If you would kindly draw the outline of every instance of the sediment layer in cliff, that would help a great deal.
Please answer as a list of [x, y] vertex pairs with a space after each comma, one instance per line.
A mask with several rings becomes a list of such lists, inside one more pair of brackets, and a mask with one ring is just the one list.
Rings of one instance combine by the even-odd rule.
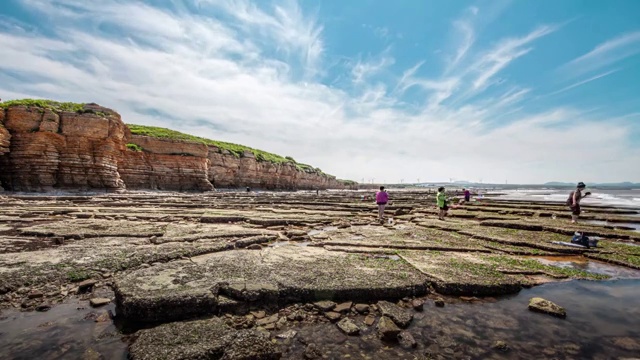
[[0, 103], [0, 186], [7, 190], [20, 191], [49, 191], [55, 189], [102, 189], [109, 190], [138, 189], [194, 191], [212, 190], [216, 187], [252, 187], [268, 189], [313, 189], [344, 188], [350, 184], [304, 164], [298, 164], [292, 159], [238, 145], [199, 138], [165, 129], [124, 124], [119, 114], [112, 110], [95, 104], [60, 103], [42, 100], [19, 100]]

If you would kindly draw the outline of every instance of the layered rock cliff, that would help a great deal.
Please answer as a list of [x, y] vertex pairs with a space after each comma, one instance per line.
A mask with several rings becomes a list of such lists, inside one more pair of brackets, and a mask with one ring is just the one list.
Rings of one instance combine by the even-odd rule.
[[215, 188], [244, 187], [271, 189], [313, 189], [344, 188], [349, 184], [307, 166], [302, 166], [292, 161], [269, 161], [256, 156], [255, 150], [231, 151], [207, 142], [132, 134], [117, 112], [94, 104], [74, 104], [26, 100], [0, 103], [0, 184], [4, 189], [16, 191], [48, 191], [54, 189], [99, 189], [114, 190], [127, 189], [192, 190], [207, 191]]

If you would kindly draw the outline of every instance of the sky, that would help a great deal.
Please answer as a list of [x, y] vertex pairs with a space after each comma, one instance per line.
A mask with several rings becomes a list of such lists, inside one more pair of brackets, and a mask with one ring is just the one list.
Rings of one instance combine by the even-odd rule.
[[295, 158], [343, 179], [379, 183], [455, 181], [481, 181], [485, 183], [597, 182], [640, 181], [640, 0], [441, 1], [397, 0], [320, 1], [172, 0], [125, 1], [121, 0], [3, 0], [0, 9], [0, 99], [45, 98], [60, 101], [95, 102], [118, 111], [126, 123], [160, 126], [213, 139], [237, 143]]

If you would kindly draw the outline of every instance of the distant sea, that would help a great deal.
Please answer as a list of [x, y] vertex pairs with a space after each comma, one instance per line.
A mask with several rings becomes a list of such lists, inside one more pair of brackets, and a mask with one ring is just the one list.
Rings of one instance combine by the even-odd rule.
[[[597, 189], [585, 189], [593, 194], [582, 201], [582, 205], [605, 205], [637, 208], [640, 209], [640, 189], [619, 190]], [[541, 201], [557, 202], [561, 203], [565, 202], [569, 196], [571, 189], [514, 189], [492, 190], [487, 192], [488, 194], [495, 193], [502, 194], [496, 198], [503, 199]]]

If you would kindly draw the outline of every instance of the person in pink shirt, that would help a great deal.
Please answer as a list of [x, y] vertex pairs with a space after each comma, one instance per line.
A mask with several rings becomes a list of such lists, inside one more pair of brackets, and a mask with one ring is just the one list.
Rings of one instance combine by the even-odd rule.
[[376, 194], [376, 202], [378, 206], [378, 208], [379, 220], [382, 221], [384, 217], [384, 210], [387, 203], [389, 199], [389, 194], [385, 191], [384, 186], [380, 186], [380, 190]]

